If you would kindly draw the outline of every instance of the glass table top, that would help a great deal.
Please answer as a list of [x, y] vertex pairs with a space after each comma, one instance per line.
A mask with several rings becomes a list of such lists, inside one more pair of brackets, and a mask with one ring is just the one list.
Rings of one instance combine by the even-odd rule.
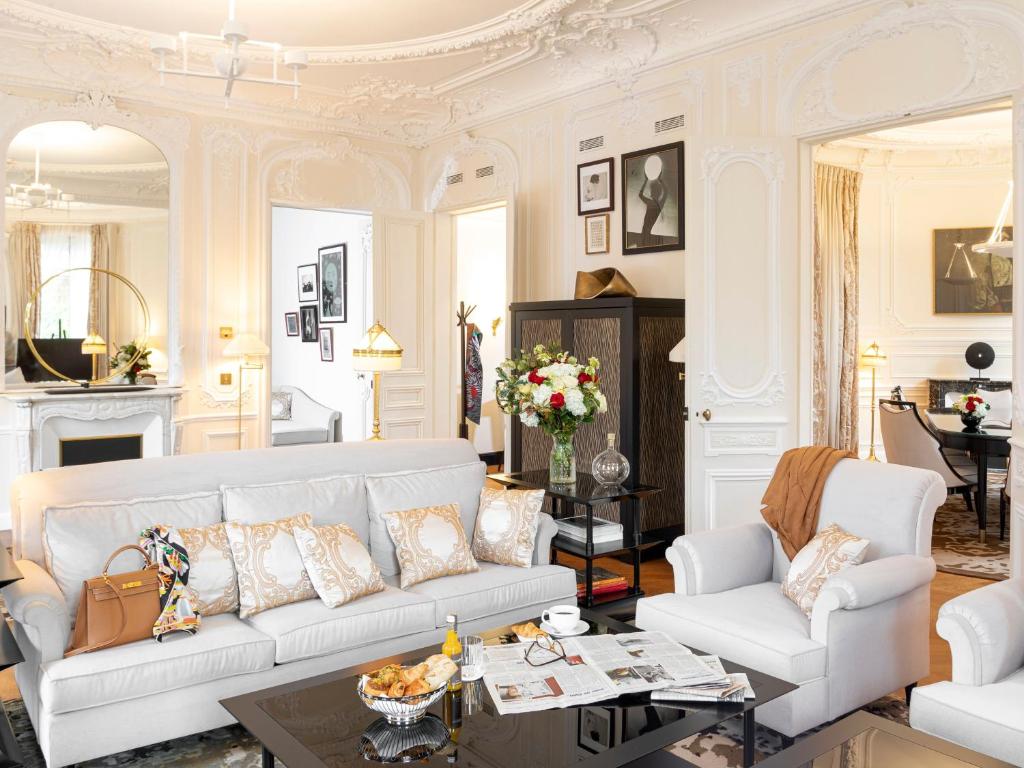
[[600, 483], [590, 474], [578, 472], [576, 482], [571, 485], [551, 485], [548, 470], [534, 470], [522, 472], [493, 474], [488, 478], [500, 484], [523, 488], [544, 489], [549, 495], [578, 504], [594, 504], [615, 501], [628, 498], [642, 498], [661, 491], [659, 487], [629, 481], [620, 485], [609, 485]]
[[956, 757], [936, 751], [914, 739], [890, 731], [877, 728], [866, 728], [815, 758], [810, 765], [814, 768], [830, 768], [850, 765], [859, 768], [942, 768], [960, 768], [977, 767], [978, 763], [964, 761]]

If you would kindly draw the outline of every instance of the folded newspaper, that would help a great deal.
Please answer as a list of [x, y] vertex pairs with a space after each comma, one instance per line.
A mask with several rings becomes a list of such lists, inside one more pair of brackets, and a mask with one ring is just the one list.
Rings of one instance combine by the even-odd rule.
[[[484, 682], [500, 714], [531, 712], [590, 703], [611, 699], [623, 694], [667, 690], [680, 691], [673, 699], [679, 702], [685, 690], [696, 688], [699, 696], [709, 696], [713, 690], [702, 686], [720, 686], [729, 679], [719, 662], [717, 668], [661, 632], [639, 632], [630, 634], [585, 636], [561, 639], [565, 659], [526, 642], [485, 647], [486, 670]], [[535, 666], [547, 660], [551, 663]]]
[[651, 701], [706, 702], [719, 702], [740, 703], [747, 699], [755, 699], [754, 692], [745, 673], [726, 673], [718, 656], [698, 657], [712, 672], [719, 676], [717, 680], [703, 683], [689, 683], [679, 686], [671, 686], [651, 692]]

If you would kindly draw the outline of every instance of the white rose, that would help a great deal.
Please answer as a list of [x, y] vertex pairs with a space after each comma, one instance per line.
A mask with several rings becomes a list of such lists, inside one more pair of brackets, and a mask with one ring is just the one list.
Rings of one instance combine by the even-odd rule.
[[551, 387], [546, 384], [542, 384], [537, 386], [533, 393], [533, 402], [539, 406], [545, 406], [549, 403], [551, 395], [553, 391]]
[[593, 394], [598, 403], [598, 412], [603, 413], [607, 412], [607, 400], [604, 394], [599, 391], [595, 391]]

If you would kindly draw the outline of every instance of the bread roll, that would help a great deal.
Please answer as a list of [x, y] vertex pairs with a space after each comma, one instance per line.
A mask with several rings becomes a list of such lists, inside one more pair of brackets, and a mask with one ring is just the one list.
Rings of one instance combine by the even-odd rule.
[[458, 669], [455, 663], [448, 657], [442, 654], [434, 654], [423, 663], [427, 666], [427, 670], [423, 678], [431, 691], [445, 683], [456, 673]]
[[399, 682], [395, 682], [389, 689], [387, 693], [389, 697], [395, 698], [404, 696], [406, 687], [405, 683]]
[[432, 690], [424, 679], [417, 679], [406, 686], [405, 691], [405, 695], [408, 696], [418, 695], [427, 693]]

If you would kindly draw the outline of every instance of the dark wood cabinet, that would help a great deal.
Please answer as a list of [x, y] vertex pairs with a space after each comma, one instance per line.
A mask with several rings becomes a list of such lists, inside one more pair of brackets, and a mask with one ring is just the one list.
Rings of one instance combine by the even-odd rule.
[[[677, 299], [632, 298], [515, 303], [511, 305], [512, 348], [524, 350], [541, 343], [569, 350], [582, 360], [593, 355], [601, 360], [601, 387], [608, 400], [608, 412], [577, 430], [575, 445], [578, 471], [589, 473], [592, 459], [606, 447], [609, 432], [618, 435], [617, 448], [630, 460], [630, 481], [661, 487], [663, 492], [638, 502], [626, 501], [621, 504], [639, 504], [639, 515], [625, 514], [620, 517], [627, 535], [632, 534], [632, 521], [638, 518], [641, 532], [661, 531], [669, 538], [684, 531], [684, 429], [685, 415], [683, 365], [668, 361], [669, 351], [685, 336], [685, 301]], [[510, 471], [517, 472], [548, 468], [551, 440], [540, 428], [524, 428], [517, 419], [512, 420]], [[595, 506], [596, 515], [619, 522], [618, 504]]]

